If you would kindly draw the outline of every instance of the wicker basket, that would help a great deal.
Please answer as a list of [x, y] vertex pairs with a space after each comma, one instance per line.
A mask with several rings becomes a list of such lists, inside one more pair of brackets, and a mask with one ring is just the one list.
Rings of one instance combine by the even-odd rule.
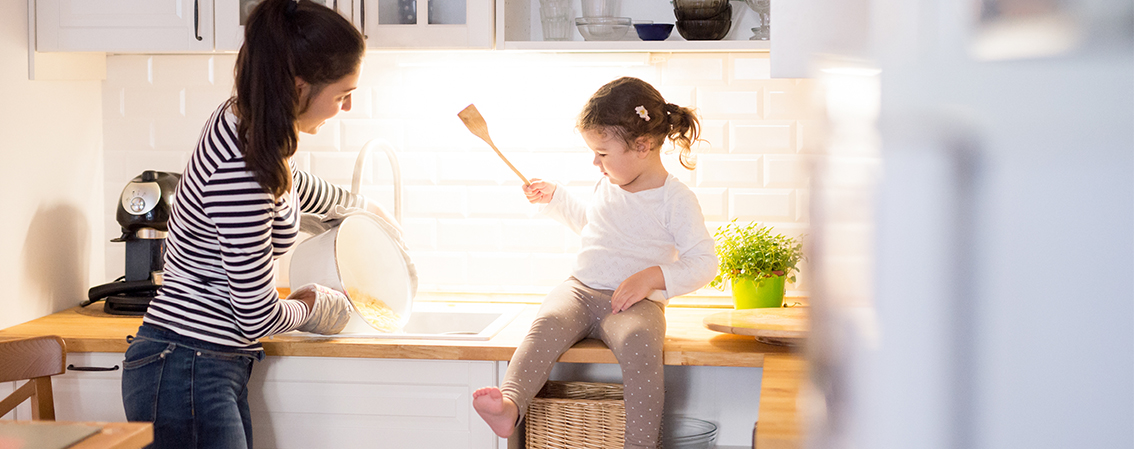
[[564, 382], [548, 381], [529, 406], [526, 421], [526, 448], [531, 449], [622, 449], [624, 444], [625, 406], [623, 398], [623, 388], [622, 384], [578, 382]]

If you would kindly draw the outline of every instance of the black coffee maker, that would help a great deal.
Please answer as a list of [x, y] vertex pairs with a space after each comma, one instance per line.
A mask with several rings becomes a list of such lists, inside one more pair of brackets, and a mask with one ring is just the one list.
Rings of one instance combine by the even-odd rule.
[[125, 275], [113, 282], [90, 288], [84, 306], [105, 298], [104, 311], [110, 314], [127, 315], [143, 315], [161, 284], [162, 279], [164, 250], [174, 193], [181, 176], [176, 173], [147, 170], [127, 184], [123, 190], [117, 207], [116, 218], [122, 229], [122, 236], [111, 241], [126, 243]]

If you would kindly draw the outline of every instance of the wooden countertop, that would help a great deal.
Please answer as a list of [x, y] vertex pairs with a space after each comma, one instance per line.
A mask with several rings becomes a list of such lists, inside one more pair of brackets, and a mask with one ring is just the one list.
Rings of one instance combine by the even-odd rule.
[[[527, 305], [519, 315], [493, 338], [487, 341], [461, 341], [411, 340], [317, 337], [283, 334], [261, 339], [267, 356], [299, 356], [508, 361], [530, 326], [538, 309], [538, 305]], [[754, 337], [721, 333], [706, 329], [702, 323], [706, 316], [729, 309], [715, 308], [695, 308], [672, 306], [666, 308], [667, 330], [664, 353], [664, 364], [673, 365], [763, 367], [765, 354], [785, 354], [791, 349], [757, 342]], [[90, 311], [74, 307], [0, 331], [0, 340], [45, 335], [59, 335], [64, 339], [69, 353], [98, 352], [125, 352], [128, 346], [125, 336], [135, 334], [141, 322], [141, 317], [121, 317], [95, 316]], [[563, 362], [592, 363], [618, 363], [612, 353], [601, 341], [588, 339], [578, 343], [558, 359]]]

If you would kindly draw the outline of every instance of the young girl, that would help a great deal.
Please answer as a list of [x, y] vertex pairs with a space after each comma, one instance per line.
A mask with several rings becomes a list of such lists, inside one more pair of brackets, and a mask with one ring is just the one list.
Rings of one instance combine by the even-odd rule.
[[581, 249], [571, 277], [547, 295], [527, 336], [515, 352], [508, 367], [502, 388], [488, 387], [474, 391], [474, 407], [499, 437], [510, 436], [533, 398], [547, 380], [553, 363], [570, 347], [584, 338], [603, 339], [619, 361], [623, 378], [626, 409], [625, 448], [657, 448], [664, 400], [663, 346], [666, 324], [663, 310], [669, 298], [694, 291], [712, 280], [717, 270], [714, 242], [705, 226], [702, 212], [693, 192], [664, 169], [659, 151], [666, 137], [681, 148], [681, 163], [689, 169], [690, 146], [699, 136], [699, 122], [690, 109], [665, 102], [658, 91], [640, 79], [624, 77], [604, 85], [588, 101], [576, 124], [604, 176], [596, 185], [590, 205], [582, 204], [556, 185], [535, 179], [524, 190], [529, 202], [545, 204], [541, 210], [581, 235]]
[[169, 225], [163, 285], [147, 311], [142, 324], [125, 355], [122, 383], [123, 403], [128, 420], [154, 422], [154, 448], [253, 448], [247, 386], [254, 361], [264, 357], [259, 338], [296, 329], [325, 334], [338, 333], [349, 319], [350, 305], [344, 294], [319, 286], [299, 288], [286, 300], [275, 291], [274, 260], [297, 242], [299, 212], [325, 213], [336, 205], [362, 207], [388, 217], [377, 205], [297, 169], [290, 159], [296, 151], [298, 132], [314, 133], [340, 110], [349, 110], [365, 49], [364, 39], [351, 23], [332, 10], [308, 0], [265, 0], [250, 14], [235, 69], [235, 96], [221, 104], [208, 120], [178, 186]]

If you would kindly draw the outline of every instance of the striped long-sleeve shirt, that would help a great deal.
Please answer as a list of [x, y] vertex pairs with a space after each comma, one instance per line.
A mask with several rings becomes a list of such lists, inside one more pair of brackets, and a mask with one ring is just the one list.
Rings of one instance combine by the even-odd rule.
[[297, 241], [299, 212], [326, 213], [335, 205], [365, 207], [365, 200], [296, 168], [292, 162], [293, 186], [291, 191], [277, 199], [263, 189], [246, 166], [236, 133], [237, 119], [227, 101], [209, 118], [177, 188], [171, 215], [164, 259], [163, 285], [149, 306], [143, 322], [190, 337], [213, 343], [250, 350], [260, 350], [259, 338], [292, 330], [304, 322], [307, 312], [302, 302], [280, 298], [275, 288], [275, 259], [287, 252]]

